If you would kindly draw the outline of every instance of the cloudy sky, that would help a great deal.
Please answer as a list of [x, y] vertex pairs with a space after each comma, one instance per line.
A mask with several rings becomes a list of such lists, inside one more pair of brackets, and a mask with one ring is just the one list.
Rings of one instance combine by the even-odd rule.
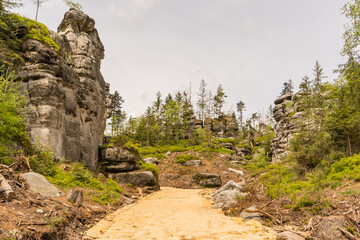
[[[102, 63], [102, 72], [106, 81], [110, 83], [112, 92], [118, 90], [125, 100], [124, 108], [129, 115], [140, 115], [154, 99], [158, 90], [164, 95], [178, 91], [188, 90], [191, 82], [194, 103], [201, 79], [206, 80], [209, 89], [215, 92], [218, 85], [222, 84], [227, 96], [226, 110], [235, 109], [236, 104], [240, 99], [245, 102], [248, 114], [267, 109], [279, 94], [283, 82], [291, 79], [298, 85], [303, 75], [311, 75], [316, 59], [320, 62], [329, 81], [337, 77], [332, 71], [344, 61], [341, 56], [343, 26], [345, 22], [340, 9], [344, 5], [344, 0], [169, 0], [78, 0], [83, 6], [83, 11], [96, 20], [96, 25], [105, 48], [105, 58]], [[51, 0], [43, 4], [39, 14], [39, 20], [47, 25], [55, 31], [67, 9], [61, 0]], [[35, 7], [31, 0], [23, 0], [24, 6], [16, 11], [32, 19], [35, 15]]]

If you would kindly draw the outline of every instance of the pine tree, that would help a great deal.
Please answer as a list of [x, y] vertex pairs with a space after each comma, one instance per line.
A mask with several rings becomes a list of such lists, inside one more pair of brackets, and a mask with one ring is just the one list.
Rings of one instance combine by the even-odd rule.
[[124, 102], [124, 100], [120, 95], [118, 91], [115, 91], [113, 95], [111, 97], [112, 102], [111, 105], [112, 112], [111, 123], [111, 129], [112, 135], [113, 137], [115, 133], [116, 134], [118, 135], [120, 132], [122, 122], [125, 120], [126, 116], [125, 110], [124, 112], [122, 109], [122, 105]]
[[198, 116], [203, 122], [204, 120], [205, 113], [207, 102], [206, 102], [207, 100], [208, 92], [206, 88], [208, 86], [203, 78], [200, 83], [199, 91], [197, 94], [198, 98], [197, 102], [198, 110]]
[[237, 104], [237, 110], [239, 114], [240, 127], [242, 130], [243, 126], [243, 120], [244, 112], [246, 111], [246, 107], [243, 101], [240, 100]]
[[227, 97], [224, 92], [222, 85], [220, 84], [217, 89], [216, 95], [214, 97], [214, 104], [215, 114], [219, 117], [223, 115], [222, 108], [225, 102], [225, 98]]

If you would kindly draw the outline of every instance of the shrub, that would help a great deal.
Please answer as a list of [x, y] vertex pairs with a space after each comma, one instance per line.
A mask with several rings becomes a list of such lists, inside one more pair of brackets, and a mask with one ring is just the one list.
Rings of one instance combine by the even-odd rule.
[[4, 68], [0, 66], [0, 158], [9, 156], [13, 154], [17, 149], [22, 148], [27, 148], [30, 146], [28, 137], [27, 136], [25, 115], [26, 111], [25, 109], [27, 102], [25, 94], [27, 94], [21, 88], [19, 83], [15, 82], [15, 78], [13, 73], [3, 73]]

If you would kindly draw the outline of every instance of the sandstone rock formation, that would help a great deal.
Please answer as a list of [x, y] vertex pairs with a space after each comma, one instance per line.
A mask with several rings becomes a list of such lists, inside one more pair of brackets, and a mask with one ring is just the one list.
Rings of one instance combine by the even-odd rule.
[[100, 71], [101, 61], [104, 57], [104, 48], [97, 33], [94, 20], [79, 10], [70, 9], [65, 15], [58, 29], [58, 33], [52, 32], [52, 38], [60, 48], [58, 51], [48, 45], [32, 39], [26, 40], [22, 45], [23, 57], [26, 63], [21, 70], [21, 74], [25, 87], [28, 91], [29, 107], [28, 123], [30, 136], [35, 142], [52, 147], [58, 159], [69, 159], [73, 161], [81, 161], [89, 168], [93, 170], [97, 167], [98, 147], [103, 143], [103, 134], [106, 124], [109, 87], [104, 80]]
[[190, 132], [191, 132], [195, 129], [200, 128], [204, 128], [204, 129], [209, 131], [210, 132], [214, 135], [221, 138], [226, 137], [235, 137], [239, 130], [239, 127], [237, 121], [230, 115], [226, 115], [221, 117], [212, 119], [213, 118], [208, 118], [204, 119], [204, 122], [201, 120], [195, 118], [195, 116], [192, 116], [189, 121], [190, 127]]
[[104, 168], [110, 178], [117, 181], [122, 183], [131, 184], [135, 186], [151, 186], [156, 190], [160, 189], [158, 181], [158, 177], [153, 174], [153, 172], [149, 171], [139, 170], [141, 169], [138, 161], [142, 160], [139, 154], [133, 152], [126, 149], [122, 147], [110, 147], [104, 148], [101, 152], [101, 160], [104, 164]]
[[293, 107], [294, 103], [292, 93], [288, 93], [275, 100], [275, 106], [273, 111], [273, 115], [276, 122], [275, 129], [275, 137], [272, 142], [271, 146], [273, 154], [272, 159], [273, 162], [276, 162], [286, 155], [287, 151], [287, 148], [289, 144], [291, 139], [292, 133], [294, 133], [294, 125], [292, 121], [294, 115], [290, 116], [294, 111]]

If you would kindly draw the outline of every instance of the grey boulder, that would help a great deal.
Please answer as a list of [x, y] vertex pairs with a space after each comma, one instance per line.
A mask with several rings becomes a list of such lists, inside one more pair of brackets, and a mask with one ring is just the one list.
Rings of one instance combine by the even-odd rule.
[[120, 182], [127, 184], [131, 184], [135, 186], [152, 186], [158, 189], [160, 188], [157, 176], [156, 176], [150, 171], [136, 171], [132, 172], [120, 173], [113, 174], [109, 174], [109, 177], [114, 180]]
[[213, 199], [215, 202], [214, 208], [228, 208], [236, 204], [237, 204], [237, 200], [242, 197], [246, 196], [245, 194], [240, 192], [236, 190], [226, 190], [216, 194], [213, 198]]
[[159, 160], [157, 158], [153, 157], [149, 157], [142, 160], [146, 163], [153, 164], [157, 164], [155, 165], [159, 164]]
[[199, 173], [196, 174], [192, 176], [194, 182], [204, 187], [217, 187], [221, 186], [222, 180], [221, 181], [221, 176], [218, 174]]
[[261, 217], [259, 213], [257, 212], [246, 212], [246, 210], [254, 210], [258, 209], [254, 206], [250, 207], [246, 209], [240, 213], [240, 217], [244, 219], [245, 221], [252, 220], [260, 221], [261, 219]]
[[22, 174], [21, 176], [27, 183], [30, 187], [30, 189], [41, 194], [42, 196], [49, 197], [59, 197], [62, 193], [61, 191], [52, 184], [48, 182], [48, 181], [44, 176], [37, 173], [31, 172], [27, 172], [29, 173]]
[[311, 237], [315, 239], [328, 240], [336, 239], [337, 240], [347, 240], [348, 238], [343, 234], [341, 230], [342, 230], [348, 233], [347, 228], [348, 224], [344, 216], [329, 216], [331, 217], [326, 217], [320, 222], [315, 230], [311, 236]]

